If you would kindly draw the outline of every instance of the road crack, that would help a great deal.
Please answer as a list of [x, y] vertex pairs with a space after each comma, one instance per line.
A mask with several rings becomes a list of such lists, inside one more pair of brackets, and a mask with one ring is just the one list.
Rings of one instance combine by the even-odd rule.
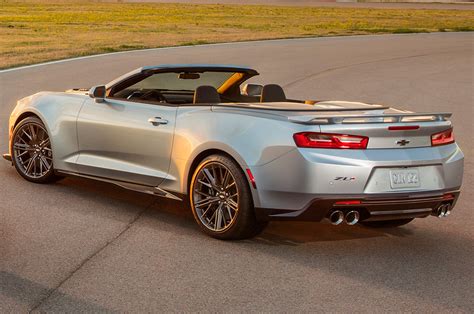
[[32, 313], [38, 309], [57, 291], [85, 265], [104, 250], [118, 239], [130, 229], [134, 224], [137, 221], [142, 217], [144, 213], [154, 205], [157, 199], [153, 199], [150, 204], [136, 214], [127, 224], [121, 231], [112, 238], [108, 240], [105, 244], [97, 249], [89, 255], [76, 267], [62, 280], [53, 288], [47, 293], [47, 295], [34, 304], [32, 308], [27, 313]]

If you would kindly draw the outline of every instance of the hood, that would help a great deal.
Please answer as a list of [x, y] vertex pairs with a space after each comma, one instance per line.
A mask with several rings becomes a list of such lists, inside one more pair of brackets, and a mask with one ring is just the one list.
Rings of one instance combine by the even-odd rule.
[[74, 89], [69, 89], [64, 92], [71, 94], [88, 95], [89, 89], [90, 88], [72, 88]]

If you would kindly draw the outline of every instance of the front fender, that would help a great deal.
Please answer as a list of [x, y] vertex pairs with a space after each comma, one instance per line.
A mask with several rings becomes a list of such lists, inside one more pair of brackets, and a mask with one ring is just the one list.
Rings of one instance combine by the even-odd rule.
[[49, 126], [45, 121], [45, 117], [42, 112], [38, 109], [36, 105], [36, 101], [42, 96], [42, 93], [38, 93], [33, 95], [23, 98], [19, 100], [13, 110], [9, 118], [9, 146], [9, 153], [12, 154], [11, 148], [11, 144], [13, 133], [15, 127], [20, 121], [29, 116], [37, 116], [44, 124], [48, 134], [51, 134]]
[[67, 170], [67, 160], [75, 157], [78, 149], [76, 123], [78, 115], [86, 97], [82, 95], [78, 95], [63, 93], [59, 93], [41, 92], [19, 100], [10, 117], [9, 123], [10, 143], [11, 141], [12, 133], [15, 126], [22, 118], [28, 115], [35, 115], [42, 121], [50, 137], [53, 154], [53, 162], [56, 169]]

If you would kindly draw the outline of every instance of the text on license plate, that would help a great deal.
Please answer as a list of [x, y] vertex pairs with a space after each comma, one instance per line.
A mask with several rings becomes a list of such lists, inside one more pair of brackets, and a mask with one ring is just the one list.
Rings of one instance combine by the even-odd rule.
[[418, 169], [402, 169], [398, 170], [390, 170], [390, 181], [392, 189], [401, 188], [419, 187], [420, 185], [419, 174]]

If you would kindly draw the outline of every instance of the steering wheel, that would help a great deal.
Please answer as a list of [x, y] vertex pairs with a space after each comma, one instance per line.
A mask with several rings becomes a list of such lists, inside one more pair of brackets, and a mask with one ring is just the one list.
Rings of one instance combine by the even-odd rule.
[[142, 90], [138, 90], [133, 92], [127, 97], [127, 100], [131, 100], [133, 98], [138, 98], [144, 100], [150, 100], [154, 101], [158, 100], [160, 102], [166, 102], [167, 100], [161, 93], [155, 90], [150, 90], [146, 92], [143, 92]]
[[136, 97], [141, 97], [139, 96], [143, 93], [142, 92], [141, 90], [136, 90], [134, 91], [129, 95], [125, 98], [128, 100], [130, 100]]

